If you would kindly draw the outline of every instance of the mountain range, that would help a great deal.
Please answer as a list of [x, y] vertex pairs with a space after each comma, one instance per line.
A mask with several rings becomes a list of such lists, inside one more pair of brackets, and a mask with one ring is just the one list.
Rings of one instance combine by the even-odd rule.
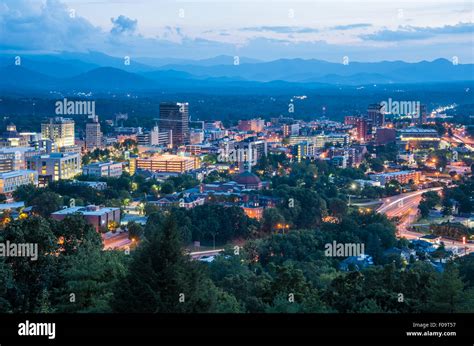
[[268, 62], [242, 57], [237, 60], [231, 56], [219, 56], [210, 59], [198, 60], [155, 58], [130, 58], [130, 64], [123, 58], [109, 56], [98, 52], [80, 53], [65, 52], [53, 55], [29, 55], [21, 56], [21, 64], [15, 64], [15, 55], [1, 55], [0, 60], [0, 91], [23, 90], [75, 92], [101, 91], [110, 92], [182, 90], [191, 91], [215, 91], [244, 89], [249, 90], [291, 88], [296, 90], [329, 87], [370, 85], [377, 84], [442, 83], [474, 80], [474, 64], [455, 64], [445, 59], [412, 63], [400, 61], [384, 61], [372, 63], [351, 62], [347, 65], [319, 60], [283, 59]]

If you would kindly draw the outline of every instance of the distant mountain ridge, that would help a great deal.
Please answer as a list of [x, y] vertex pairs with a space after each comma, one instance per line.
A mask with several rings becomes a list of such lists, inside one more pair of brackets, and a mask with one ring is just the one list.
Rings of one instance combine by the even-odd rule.
[[400, 61], [384, 61], [372, 63], [352, 62], [346, 65], [319, 60], [286, 59], [264, 62], [240, 57], [238, 65], [232, 56], [222, 56], [196, 61], [183, 59], [149, 58], [130, 58], [130, 65], [122, 58], [112, 57], [98, 52], [82, 53], [73, 53], [67, 52], [54, 55], [26, 55], [21, 57], [21, 64], [17, 67], [14, 55], [1, 55], [0, 60], [0, 85], [1, 89], [44, 90], [118, 91], [184, 89], [189, 90], [202, 88], [216, 90], [223, 88], [281, 88], [286, 87], [299, 88], [317, 88], [323, 86], [354, 86], [376, 84], [455, 82], [457, 81], [474, 81], [474, 64], [454, 64], [445, 59], [412, 63]]
[[[275, 61], [260, 63], [250, 63], [238, 65], [199, 66], [193, 65], [164, 65], [160, 69], [172, 69], [190, 73], [197, 76], [220, 77], [238, 77], [250, 80], [260, 81], [283, 80], [293, 82], [325, 82], [330, 79], [332, 84], [346, 84], [349, 76], [366, 76], [360, 79], [351, 78], [359, 84], [370, 84], [385, 80], [391, 83], [417, 83], [424, 82], [474, 80], [474, 64], [456, 65], [444, 59], [438, 59], [431, 62], [424, 61], [416, 63], [407, 63], [402, 61], [369, 63], [353, 62], [347, 65], [318, 60], [288, 59], [280, 59]], [[371, 80], [370, 76], [377, 77]]]

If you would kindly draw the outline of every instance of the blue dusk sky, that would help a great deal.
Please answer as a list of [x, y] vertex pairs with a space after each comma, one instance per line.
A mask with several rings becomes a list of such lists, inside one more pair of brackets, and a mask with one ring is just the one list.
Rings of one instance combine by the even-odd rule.
[[0, 53], [44, 53], [96, 51], [115, 56], [198, 59], [203, 59], [220, 55], [242, 56], [263, 60], [286, 58], [318, 59], [339, 62], [346, 56], [352, 61], [402, 60], [412, 62], [423, 60], [458, 57], [460, 63], [474, 63], [473, 1], [439, 0], [371, 0], [367, 1], [341, 0], [239, 0], [108, 0], [0, 0]]

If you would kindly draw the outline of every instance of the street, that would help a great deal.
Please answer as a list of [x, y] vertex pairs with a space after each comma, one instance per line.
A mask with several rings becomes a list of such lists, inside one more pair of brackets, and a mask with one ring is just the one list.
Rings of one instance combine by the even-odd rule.
[[[376, 211], [385, 214], [388, 218], [400, 217], [401, 221], [397, 226], [397, 237], [403, 237], [409, 239], [417, 239], [425, 234], [409, 230], [408, 227], [416, 220], [418, 212], [418, 206], [421, 200], [421, 195], [426, 192], [431, 191], [438, 191], [443, 189], [441, 187], [437, 187], [404, 194], [385, 199], [384, 204]], [[446, 249], [458, 248], [459, 254], [462, 255], [468, 254], [474, 250], [474, 244], [468, 243], [464, 245], [461, 241], [454, 241], [450, 239], [441, 238], [441, 241], [444, 242]]]
[[107, 239], [103, 239], [104, 249], [104, 250], [119, 249], [123, 249], [127, 246], [131, 246], [129, 245], [132, 243], [128, 238], [128, 233], [120, 233], [113, 237]]

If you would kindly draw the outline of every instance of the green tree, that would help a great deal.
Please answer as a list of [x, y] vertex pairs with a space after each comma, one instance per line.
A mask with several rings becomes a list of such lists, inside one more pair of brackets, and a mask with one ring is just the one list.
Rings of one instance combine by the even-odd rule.
[[27, 201], [31, 198], [36, 194], [37, 189], [33, 184], [29, 184], [27, 185], [22, 185], [17, 188], [13, 193], [13, 196], [16, 201]]
[[170, 216], [165, 221], [160, 231], [147, 241], [143, 241], [134, 254], [126, 278], [119, 282], [116, 291], [112, 304], [113, 310], [117, 312], [146, 312], [150, 313], [161, 312], [205, 312], [211, 310], [214, 297], [210, 297], [209, 281], [200, 267], [198, 263], [190, 261], [183, 253], [175, 219]]
[[430, 285], [428, 297], [428, 303], [426, 307], [428, 311], [443, 313], [453, 313], [458, 311], [463, 301], [463, 292], [464, 284], [459, 275], [459, 271], [454, 263], [450, 262], [445, 266], [445, 270], [429, 283]]
[[466, 283], [467, 287], [474, 287], [474, 256], [470, 255], [471, 256], [463, 256], [459, 261], [460, 266], [459, 268], [461, 277], [463, 278]]
[[7, 297], [7, 293], [12, 289], [14, 284], [13, 279], [13, 274], [10, 266], [6, 264], [5, 257], [0, 257], [0, 313], [11, 312], [11, 306], [9, 301]]
[[4, 263], [11, 269], [11, 273], [7, 273], [8, 301], [12, 311], [20, 313], [28, 313], [41, 311], [41, 304], [44, 303], [45, 294], [44, 290], [50, 288], [57, 275], [56, 271], [56, 267], [58, 259], [56, 255], [58, 250], [57, 239], [52, 231], [48, 222], [44, 219], [40, 217], [31, 217], [26, 219], [13, 221], [7, 225], [3, 232], [0, 232], [0, 242], [5, 243], [6, 241], [17, 244], [32, 244], [37, 247], [37, 251], [33, 250], [31, 254], [36, 256], [7, 256]]
[[126, 256], [124, 253], [115, 251], [103, 251], [93, 244], [87, 243], [83, 243], [75, 254], [67, 257], [62, 264], [60, 268], [61, 279], [63, 283], [62, 287], [57, 290], [58, 299], [57, 312], [81, 312], [86, 313], [111, 312], [110, 301], [114, 293], [114, 286], [126, 276]]
[[75, 253], [83, 243], [87, 243], [90, 246], [95, 246], [95, 248], [101, 250], [102, 248], [102, 240], [100, 234], [88, 223], [85, 220], [81, 215], [71, 215], [59, 222], [51, 220], [51, 228], [59, 244], [59, 248], [62, 256], [67, 256]]
[[45, 191], [36, 195], [35, 197], [28, 201], [28, 205], [33, 207], [36, 212], [40, 215], [44, 217], [49, 217], [51, 213], [59, 210], [62, 205], [62, 198], [56, 193], [49, 191]]
[[329, 212], [333, 215], [337, 217], [341, 217], [347, 214], [348, 207], [346, 202], [338, 198], [333, 198], [329, 200], [329, 202], [328, 206]]
[[372, 170], [376, 172], [382, 172], [384, 169], [384, 163], [382, 159], [378, 158], [374, 158], [369, 160], [369, 164]]
[[131, 222], [127, 224], [128, 234], [129, 239], [133, 239], [138, 240], [142, 237], [144, 233], [144, 229], [143, 226], [138, 223], [134, 222]]
[[452, 215], [453, 210], [452, 212], [453, 205], [452, 201], [446, 196], [443, 200], [442, 205], [442, 214], [443, 216], [447, 216]]
[[419, 205], [418, 208], [420, 212], [421, 217], [424, 218], [428, 217], [430, 210], [428, 204], [422, 201]]
[[172, 194], [175, 190], [174, 185], [172, 183], [166, 182], [161, 185], [161, 190], [160, 188], [161, 193], [165, 195], [170, 194]]
[[262, 230], [267, 233], [269, 233], [275, 230], [278, 224], [282, 224], [286, 222], [285, 221], [283, 217], [278, 210], [279, 209], [273, 208], [266, 208], [263, 213]]

